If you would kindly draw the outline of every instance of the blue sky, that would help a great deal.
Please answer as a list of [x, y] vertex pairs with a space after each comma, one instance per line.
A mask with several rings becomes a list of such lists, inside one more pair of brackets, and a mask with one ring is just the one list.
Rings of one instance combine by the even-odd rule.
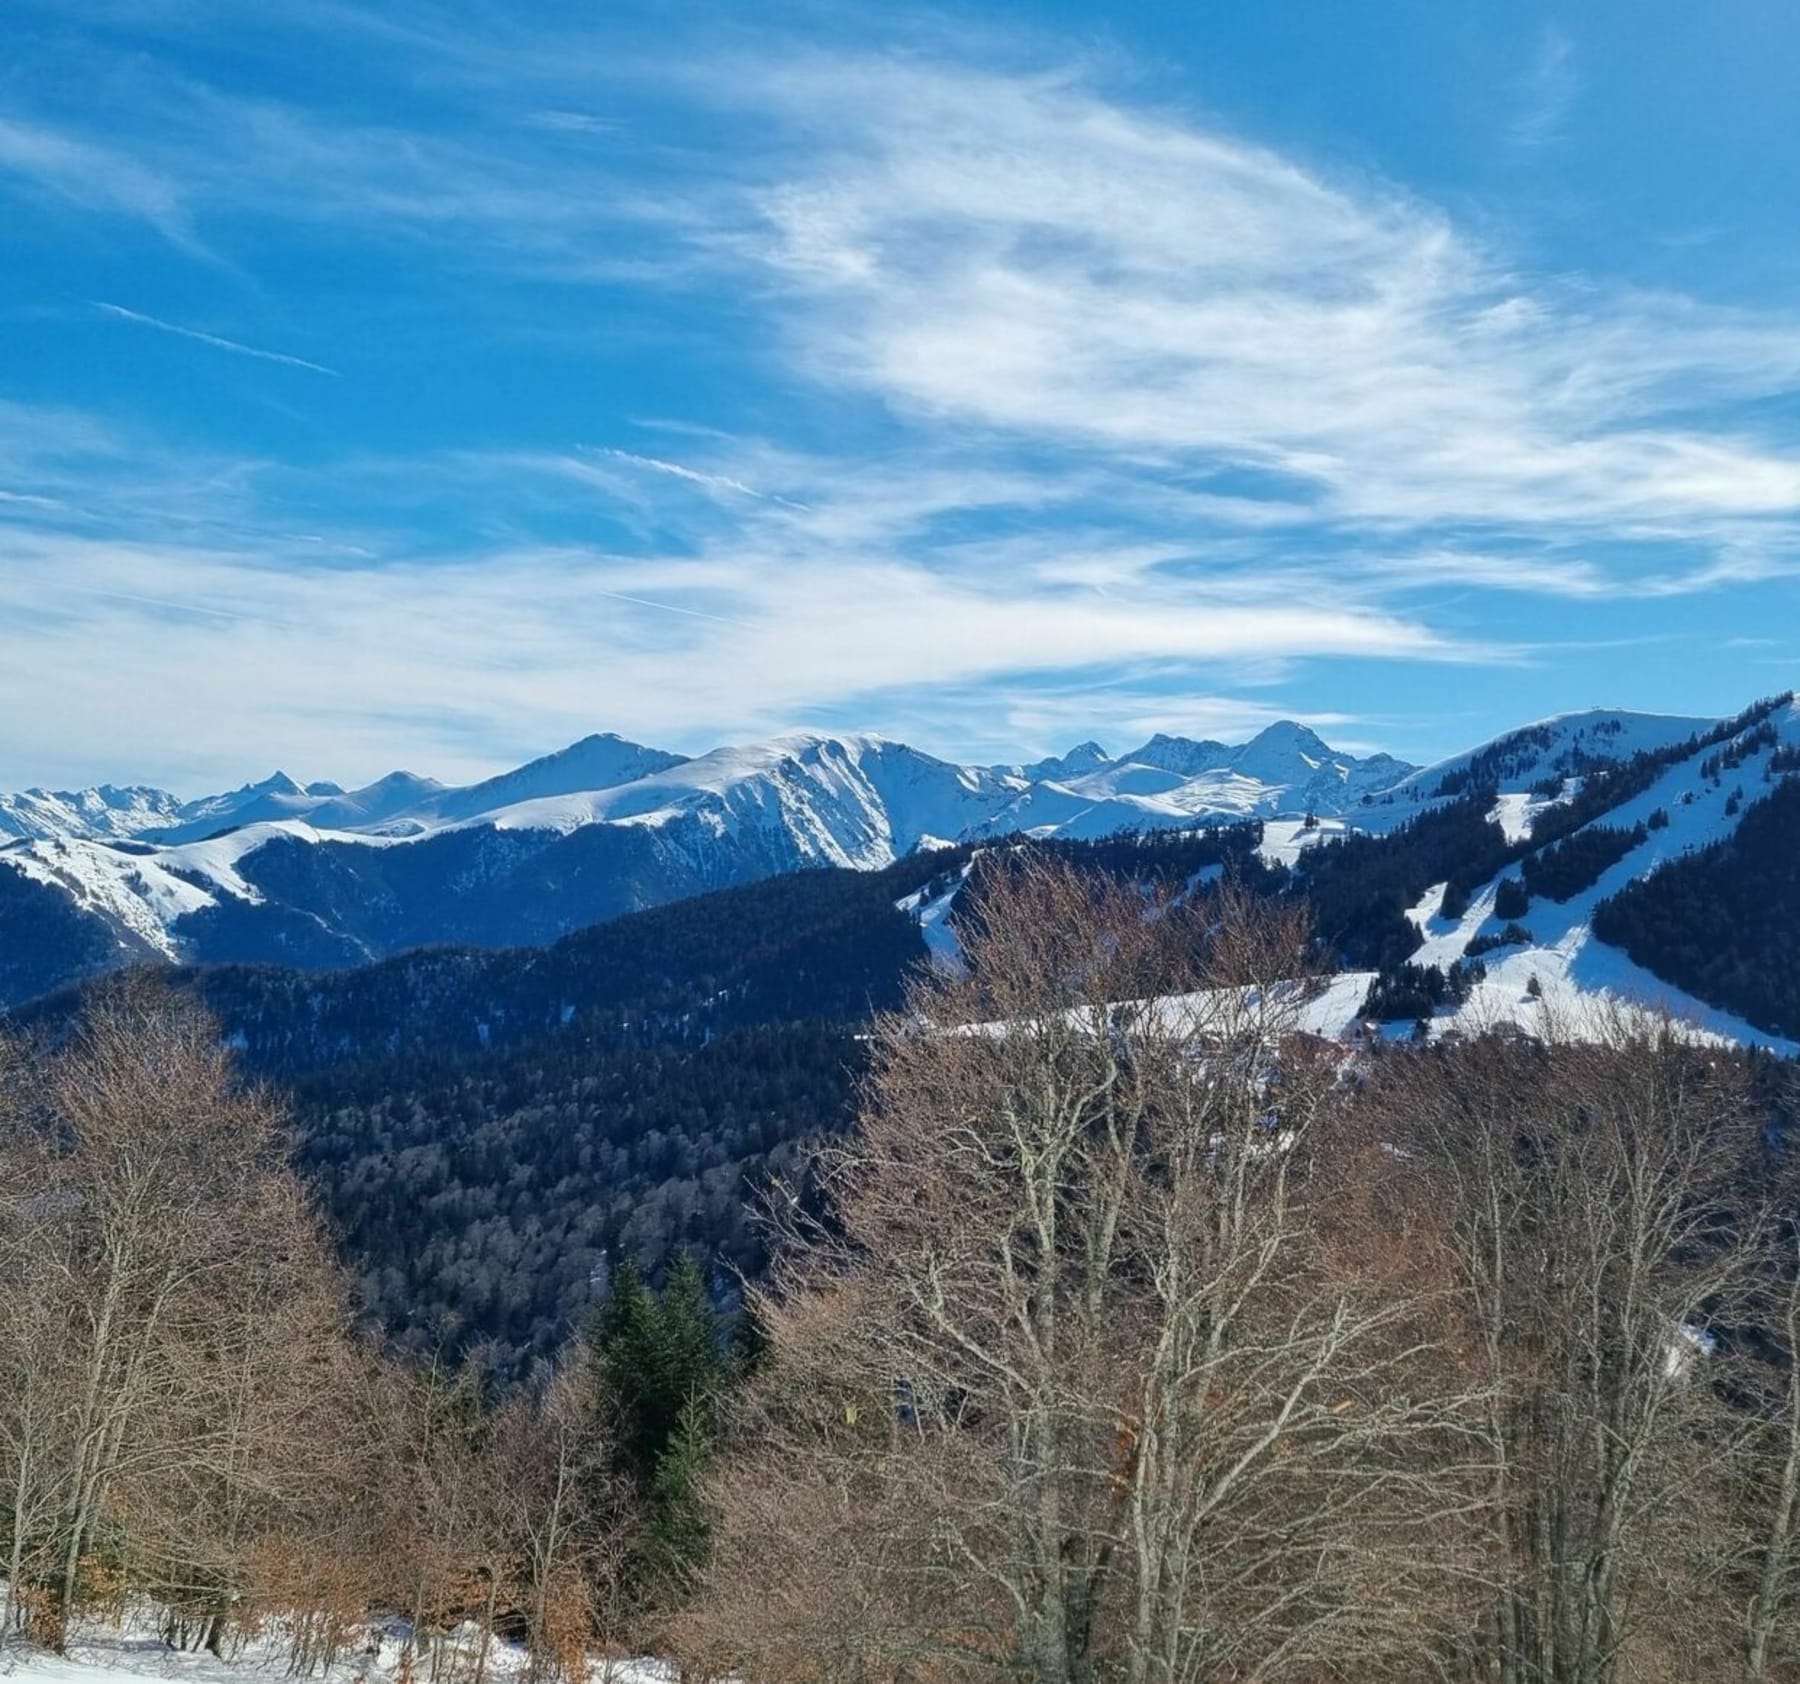
[[794, 728], [876, 729], [958, 758], [1031, 756], [1094, 735], [1116, 751], [1159, 729], [1234, 737], [1292, 715], [1339, 741], [1425, 760], [1547, 711], [1598, 704], [1715, 714], [1800, 681], [1800, 133], [1790, 120], [1800, 12], [1776, 1], [1590, 0], [1577, 8], [1387, 0], [1225, 6], [1009, 4], [939, 11], [840, 5], [208, 3], [204, 0], [12, 0], [0, 88], [0, 785], [151, 779], [190, 793], [269, 770], [358, 782], [395, 766], [468, 778], [604, 728], [683, 750]]

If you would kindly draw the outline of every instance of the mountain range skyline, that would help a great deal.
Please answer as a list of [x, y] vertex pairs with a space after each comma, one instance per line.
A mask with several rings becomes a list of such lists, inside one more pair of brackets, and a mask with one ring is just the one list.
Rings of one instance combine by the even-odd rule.
[[[224, 789], [190, 795], [127, 776], [77, 788], [40, 781], [0, 792], [0, 802], [23, 795], [64, 800], [109, 793], [122, 797], [167, 797], [188, 814], [183, 823], [236, 811], [241, 797], [333, 803], [373, 796], [388, 805], [470, 795], [548, 765], [596, 753], [631, 761], [647, 771], [657, 771], [750, 746], [743, 743], [720, 743], [686, 754], [632, 741], [616, 732], [600, 730], [517, 766], [498, 767], [486, 778], [455, 786], [408, 767], [394, 767], [362, 785], [331, 779], [297, 778], [282, 766]], [[1271, 744], [1334, 756], [1351, 753], [1328, 742], [1303, 721], [1276, 720], [1238, 741], [1170, 732], [1156, 732], [1142, 744], [1114, 755], [1090, 737], [1055, 755], [988, 763], [983, 770], [1020, 775], [1031, 781], [1055, 781], [1134, 761], [1171, 770], [1170, 753], [1185, 759], [1195, 750], [1224, 754]], [[877, 732], [790, 732], [775, 733], [761, 742], [797, 745], [819, 742], [871, 741], [911, 750], [951, 765], [948, 755]], [[1403, 772], [1418, 768], [1379, 751], [1350, 758], [1392, 763]], [[163, 808], [144, 807], [140, 828], [153, 831]], [[592, 787], [603, 787], [615, 780], [608, 772]]]
[[1161, 732], [1114, 756], [1090, 738], [1057, 756], [968, 767], [878, 732], [784, 732], [756, 743], [724, 743], [690, 756], [638, 743], [613, 732], [597, 732], [471, 784], [451, 784], [398, 767], [359, 787], [329, 779], [297, 779], [281, 768], [231, 788], [187, 797], [150, 783], [108, 781], [75, 791], [36, 784], [0, 794], [0, 841], [8, 837], [140, 837], [157, 842], [190, 842], [241, 824], [299, 819], [316, 829], [379, 829], [390, 820], [424, 817], [441, 822], [474, 819], [542, 795], [601, 790], [716, 761], [732, 775], [749, 755], [803, 756], [818, 748], [890, 750], [970, 775], [990, 775], [1019, 790], [1036, 783], [1089, 786], [1098, 773], [1133, 767], [1164, 773], [1168, 784], [1229, 767], [1281, 787], [1306, 767], [1347, 766], [1363, 773], [1366, 784], [1394, 783], [1419, 768], [1387, 754], [1353, 756], [1331, 745], [1299, 720], [1279, 720], [1238, 743]]

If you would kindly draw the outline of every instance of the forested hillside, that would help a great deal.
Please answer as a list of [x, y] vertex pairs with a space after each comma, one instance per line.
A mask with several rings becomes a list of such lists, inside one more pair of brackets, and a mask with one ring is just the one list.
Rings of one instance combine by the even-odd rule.
[[658, 1277], [669, 1258], [689, 1250], [710, 1260], [717, 1289], [728, 1296], [732, 1276], [762, 1270], [765, 1237], [752, 1209], [759, 1191], [778, 1179], [804, 1185], [810, 1170], [810, 1144], [848, 1124], [863, 1047], [845, 1024], [823, 1019], [735, 1028], [715, 1038], [650, 1042], [552, 1036], [488, 1059], [397, 1061], [299, 1085], [300, 1163], [335, 1219], [365, 1312], [410, 1352], [454, 1358], [480, 1345], [505, 1373], [550, 1356], [603, 1292], [610, 1271], [624, 1260]]
[[[898, 1007], [907, 974], [928, 957], [917, 916], [896, 903], [956, 888], [973, 851], [965, 847], [914, 856], [879, 873], [819, 868], [599, 924], [542, 950], [433, 949], [326, 976], [259, 966], [172, 970], [168, 978], [216, 1013], [248, 1068], [294, 1093], [299, 1157], [340, 1231], [366, 1314], [411, 1350], [456, 1356], [478, 1345], [511, 1372], [556, 1348], [623, 1259], [657, 1278], [669, 1257], [690, 1249], [712, 1260], [719, 1289], [763, 1263], [763, 1236], [750, 1207], [775, 1177], [805, 1184], [812, 1141], [848, 1125], [863, 1054], [858, 1032], [873, 1014]], [[1255, 859], [1262, 827], [1254, 822], [1202, 831], [1048, 845], [1047, 853], [1169, 893], [1223, 869], [1270, 889], [1285, 880]], [[66, 992], [20, 1019], [52, 1034], [79, 1001]]]
[[1786, 775], [1748, 809], [1731, 835], [1634, 883], [1596, 909], [1594, 931], [1656, 974], [1736, 1011], [1758, 1027], [1800, 1039], [1800, 815], [1800, 777]]

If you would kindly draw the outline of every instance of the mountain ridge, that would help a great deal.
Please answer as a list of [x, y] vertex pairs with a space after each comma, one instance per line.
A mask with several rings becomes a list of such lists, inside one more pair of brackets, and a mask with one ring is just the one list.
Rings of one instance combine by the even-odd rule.
[[[853, 751], [901, 751], [938, 766], [953, 767], [970, 780], [1025, 784], [1077, 777], [1128, 764], [1146, 764], [1191, 775], [1226, 768], [1278, 741], [1335, 764], [1414, 768], [1383, 753], [1360, 758], [1334, 750], [1303, 724], [1284, 719], [1237, 745], [1159, 733], [1131, 753], [1112, 758], [1095, 740], [1084, 741], [1063, 754], [1028, 763], [984, 766], [956, 763], [877, 733], [795, 731], [752, 743], [726, 745], [692, 756], [643, 745], [612, 732], [594, 733], [551, 753], [469, 785], [455, 786], [400, 769], [354, 789], [326, 781], [303, 784], [282, 771], [224, 792], [188, 799], [152, 785], [98, 785], [84, 790], [0, 792], [0, 839], [134, 839], [171, 844], [194, 841], [228, 825], [298, 819], [322, 830], [357, 831], [407, 819], [448, 824], [482, 818], [531, 800], [609, 790], [689, 764], [725, 762], [767, 749], [790, 754], [833, 742]], [[1296, 768], [1273, 766], [1272, 786]]]
[[[1735, 723], [1593, 709], [1524, 726], [1429, 768], [1337, 751], [1308, 726], [1282, 720], [1238, 745], [1160, 735], [1115, 758], [1090, 741], [1053, 760], [1015, 766], [960, 766], [880, 735], [801, 732], [685, 758], [602, 732], [481, 783], [454, 790], [407, 772], [344, 794], [281, 777], [175, 808], [140, 789], [32, 804], [0, 797], [0, 813], [24, 814], [40, 833], [0, 841], [0, 1007], [121, 962], [267, 962], [316, 969], [360, 964], [415, 947], [454, 941], [479, 946], [537, 945], [629, 912], [814, 866], [880, 869], [919, 850], [1019, 836], [1080, 841], [1252, 819], [1271, 825], [1271, 857], [1292, 862], [1310, 842], [1344, 832], [1384, 833], [1473, 792], [1491, 793], [1497, 832], [1514, 844], [1600, 773], [1673, 752]], [[1782, 741], [1790, 734], [1791, 701], [1780, 715]]]

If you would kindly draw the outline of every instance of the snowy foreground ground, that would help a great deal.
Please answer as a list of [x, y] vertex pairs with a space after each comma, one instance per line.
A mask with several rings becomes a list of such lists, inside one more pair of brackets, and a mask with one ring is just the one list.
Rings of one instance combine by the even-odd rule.
[[[291, 1677], [287, 1648], [274, 1638], [249, 1643], [236, 1658], [222, 1660], [204, 1652], [173, 1651], [158, 1635], [156, 1620], [148, 1613], [121, 1626], [83, 1625], [66, 1658], [23, 1644], [0, 1650], [0, 1675], [29, 1684], [124, 1684], [129, 1677], [187, 1681], [191, 1684], [243, 1684]], [[389, 1684], [400, 1675], [406, 1627], [399, 1621], [369, 1629], [362, 1641], [349, 1646], [329, 1672], [316, 1671], [307, 1676], [333, 1684]], [[675, 1668], [651, 1660], [595, 1659], [590, 1666], [590, 1684], [673, 1684]], [[517, 1684], [528, 1675], [528, 1659], [522, 1648], [495, 1640], [489, 1651], [485, 1675], [491, 1684]], [[476, 1634], [472, 1627], [460, 1637], [467, 1652], [460, 1655], [453, 1676], [463, 1681], [473, 1677]], [[423, 1658], [415, 1661], [414, 1677], [423, 1683], [431, 1674]]]

